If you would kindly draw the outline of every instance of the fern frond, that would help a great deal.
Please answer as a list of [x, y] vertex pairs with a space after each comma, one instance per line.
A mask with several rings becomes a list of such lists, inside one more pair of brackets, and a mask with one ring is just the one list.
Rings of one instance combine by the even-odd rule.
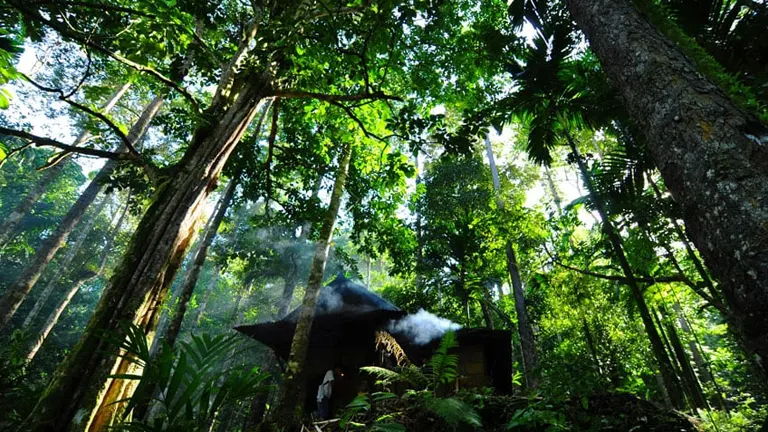
[[380, 367], [374, 366], [369, 366], [365, 367], [361, 367], [360, 370], [370, 374], [377, 378], [379, 383], [384, 384], [389, 384], [395, 382], [399, 382], [406, 381], [401, 374], [395, 371], [388, 369]]
[[435, 387], [440, 384], [446, 384], [456, 379], [458, 375], [457, 371], [458, 367], [458, 355], [454, 354], [449, 354], [449, 350], [458, 346], [457, 340], [454, 332], [448, 330], [443, 337], [438, 348], [428, 362], [428, 366], [430, 370], [430, 377]]
[[479, 415], [472, 406], [463, 401], [456, 398], [430, 398], [425, 401], [426, 408], [440, 417], [447, 423], [453, 426], [463, 423], [477, 428], [482, 427], [482, 422]]

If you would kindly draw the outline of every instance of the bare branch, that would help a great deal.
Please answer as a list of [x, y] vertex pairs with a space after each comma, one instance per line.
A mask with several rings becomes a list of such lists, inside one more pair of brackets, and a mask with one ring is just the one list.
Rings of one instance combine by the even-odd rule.
[[86, 70], [77, 85], [67, 94], [62, 96], [62, 98], [68, 99], [76, 93], [78, 92], [90, 75], [91, 68], [92, 64], [92, 58], [90, 53], [86, 48], [85, 51], [87, 59], [87, 63]]
[[32, 142], [37, 146], [46, 146], [58, 148], [68, 152], [117, 160], [127, 160], [136, 162], [136, 156], [130, 153], [119, 153], [108, 151], [79, 147], [65, 144], [50, 138], [38, 136], [27, 132], [6, 128], [0, 126], [0, 134], [18, 137]]
[[39, 89], [48, 92], [59, 93], [59, 99], [78, 109], [91, 115], [97, 118], [106, 124], [120, 139], [122, 143], [126, 148], [128, 152], [133, 154], [137, 159], [141, 159], [141, 156], [125, 133], [120, 128], [120, 127], [110, 120], [106, 115], [77, 102], [73, 101], [67, 97], [61, 89], [47, 87], [40, 84], [31, 79], [30, 77], [22, 73], [23, 78]]

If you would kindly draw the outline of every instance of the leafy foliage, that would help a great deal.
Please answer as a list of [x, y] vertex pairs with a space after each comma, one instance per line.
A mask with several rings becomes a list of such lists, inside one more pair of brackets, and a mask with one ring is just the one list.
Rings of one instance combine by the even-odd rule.
[[[161, 356], [153, 360], [145, 336], [139, 327], [132, 324], [125, 324], [127, 338], [117, 345], [122, 357], [140, 366], [143, 371], [140, 375], [130, 374], [117, 374], [112, 378], [137, 381], [136, 391], [127, 401], [123, 416], [124, 421], [116, 427], [121, 430], [149, 430], [154, 431], [177, 430], [207, 430], [222, 407], [233, 402], [246, 399], [268, 390], [265, 381], [270, 377], [256, 368], [245, 370], [227, 366], [227, 359], [235, 354], [239, 341], [237, 337], [222, 335], [193, 335], [191, 341], [183, 343], [177, 353], [166, 346]], [[140, 404], [157, 405], [157, 412], [146, 424], [139, 419], [131, 419], [131, 415]], [[158, 389], [158, 395], [147, 394], [154, 389]]]

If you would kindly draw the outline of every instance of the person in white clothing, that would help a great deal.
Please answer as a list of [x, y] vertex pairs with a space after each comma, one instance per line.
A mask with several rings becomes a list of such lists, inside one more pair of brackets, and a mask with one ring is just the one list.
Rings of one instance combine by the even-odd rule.
[[339, 379], [344, 376], [343, 367], [339, 365], [336, 365], [333, 370], [328, 370], [325, 374], [322, 383], [318, 388], [317, 397], [317, 414], [320, 419], [329, 419], [331, 416], [331, 399], [333, 387], [338, 376]]

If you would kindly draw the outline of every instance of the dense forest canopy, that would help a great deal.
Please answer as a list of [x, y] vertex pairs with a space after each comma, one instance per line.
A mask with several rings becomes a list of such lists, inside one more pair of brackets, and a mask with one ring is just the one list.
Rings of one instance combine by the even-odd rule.
[[[25, 431], [484, 430], [600, 430], [606, 423], [619, 430], [764, 430], [768, 408], [768, 42], [768, 5], [762, 0], [249, 0], [6, 0], [0, 4], [0, 407], [0, 429]], [[402, 319], [376, 327], [376, 350], [385, 345], [396, 361], [347, 372], [320, 356], [313, 335], [330, 321], [323, 311], [348, 277], [364, 287], [345, 288]], [[502, 335], [511, 347], [501, 362], [512, 364], [508, 383], [467, 387], [466, 342], [472, 335]], [[319, 421], [302, 401], [318, 390], [309, 371], [319, 367], [335, 374], [362, 382], [351, 403], [329, 395], [337, 421]], [[289, 322], [284, 354], [232, 330], [245, 324]], [[422, 363], [410, 362], [394, 335], [403, 328], [428, 335], [432, 350]]]

